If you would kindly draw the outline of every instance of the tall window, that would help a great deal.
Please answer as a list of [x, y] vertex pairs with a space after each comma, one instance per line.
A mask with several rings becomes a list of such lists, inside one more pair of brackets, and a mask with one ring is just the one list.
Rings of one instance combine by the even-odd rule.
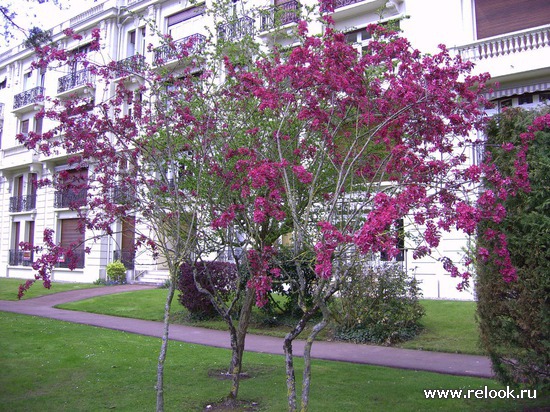
[[167, 19], [167, 24], [168, 34], [170, 34], [174, 40], [182, 38], [193, 33], [197, 32], [193, 19], [196, 17], [202, 16], [205, 12], [206, 8], [204, 3], [197, 6], [189, 8], [173, 15], [169, 16]]
[[67, 251], [61, 259], [59, 265], [61, 267], [67, 267], [84, 268], [84, 243], [85, 237], [81, 223], [81, 219], [74, 218], [72, 219], [64, 219], [60, 221], [60, 245]]

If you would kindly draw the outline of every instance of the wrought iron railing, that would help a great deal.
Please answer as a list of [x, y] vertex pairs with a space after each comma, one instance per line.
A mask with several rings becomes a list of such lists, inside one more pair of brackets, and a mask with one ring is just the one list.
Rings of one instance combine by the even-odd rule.
[[121, 60], [116, 62], [116, 70], [115, 74], [117, 78], [128, 76], [135, 73], [141, 73], [145, 68], [145, 57], [141, 55], [137, 54]]
[[35, 103], [43, 102], [44, 98], [45, 87], [38, 86], [31, 89], [25, 91], [14, 96], [14, 109], [16, 109]]
[[158, 66], [175, 60], [185, 51], [190, 56], [200, 54], [206, 42], [206, 36], [196, 33], [175, 41], [170, 44], [167, 44], [159, 47], [154, 50], [154, 64]]
[[335, 0], [334, 5], [334, 9], [350, 5], [364, 1], [365, 0]]
[[58, 93], [62, 93], [73, 89], [77, 87], [84, 86], [88, 84], [93, 84], [95, 76], [91, 73], [89, 69], [86, 68], [84, 69], [72, 72], [62, 77], [58, 81]]
[[134, 187], [130, 187], [126, 185], [118, 185], [113, 187], [111, 192], [112, 194], [112, 201], [117, 204], [128, 204], [133, 203], [136, 199], [136, 190]]
[[267, 31], [279, 26], [280, 26], [299, 21], [299, 16], [300, 2], [293, 0], [293, 1], [289, 1], [268, 9], [263, 12], [261, 16], [260, 27], [260, 31]]
[[254, 35], [254, 25], [255, 19], [245, 16], [233, 21], [229, 22], [218, 26], [218, 38], [223, 39], [227, 41], [232, 41], [242, 39], [245, 35]]
[[71, 250], [60, 257], [56, 266], [60, 268], [84, 268], [85, 256], [85, 252], [83, 247], [82, 247]]
[[77, 191], [71, 190], [56, 191], [54, 197], [54, 208], [76, 208], [84, 206], [86, 204], [87, 194], [87, 189], [81, 189]]
[[131, 251], [115, 250], [113, 253], [113, 260], [118, 260], [122, 262], [126, 268], [127, 269], [132, 270], [134, 269], [135, 261], [135, 252]]
[[28, 211], [32, 210], [36, 208], [36, 194], [20, 196], [10, 197], [9, 212], [17, 212]]
[[34, 250], [30, 250], [11, 249], [9, 252], [9, 266], [31, 266], [34, 261]]

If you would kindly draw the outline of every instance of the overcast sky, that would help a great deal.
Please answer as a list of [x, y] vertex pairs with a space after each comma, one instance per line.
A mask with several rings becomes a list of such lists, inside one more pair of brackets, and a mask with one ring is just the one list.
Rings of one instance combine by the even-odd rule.
[[[56, 5], [50, 0], [40, 3], [41, 0], [0, 0], [6, 6], [17, 13], [14, 23], [27, 30], [35, 26], [45, 30], [52, 28], [89, 8], [93, 7], [104, 0], [95, 1], [93, 0], [58, 0], [59, 5]], [[17, 37], [14, 39], [7, 39], [0, 36], [0, 53], [21, 43], [24, 39], [23, 34], [14, 27], [11, 32]]]

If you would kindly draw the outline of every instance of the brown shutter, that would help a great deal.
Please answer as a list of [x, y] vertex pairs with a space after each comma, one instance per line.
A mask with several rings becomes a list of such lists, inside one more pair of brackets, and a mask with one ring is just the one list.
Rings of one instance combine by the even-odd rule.
[[122, 221], [122, 235], [121, 248], [123, 253], [125, 252], [129, 254], [134, 253], [135, 229], [135, 216], [129, 216]]
[[477, 29], [477, 38], [481, 39], [540, 26], [545, 25], [550, 23], [550, 1], [546, 0], [475, 0], [476, 25]]
[[84, 233], [80, 233], [79, 224], [80, 219], [76, 218], [77, 219], [65, 219], [61, 221], [61, 237], [60, 242], [62, 247], [67, 248], [73, 244], [78, 245], [84, 241]]

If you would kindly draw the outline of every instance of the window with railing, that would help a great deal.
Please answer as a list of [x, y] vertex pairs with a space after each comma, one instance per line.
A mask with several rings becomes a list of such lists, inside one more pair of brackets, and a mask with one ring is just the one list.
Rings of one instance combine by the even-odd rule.
[[298, 22], [300, 15], [300, 9], [301, 5], [298, 1], [292, 0], [290, 1], [276, 1], [274, 6], [263, 11], [261, 15], [260, 26], [260, 31], [267, 31], [275, 28], [276, 27], [283, 26], [287, 24]]
[[84, 168], [85, 169], [78, 169], [62, 170], [58, 172], [57, 177], [59, 190], [56, 191], [54, 195], [54, 208], [66, 208], [77, 209], [84, 206], [87, 200], [88, 170]]
[[27, 195], [10, 197], [10, 201], [9, 210], [11, 212], [20, 212], [34, 210], [36, 207], [36, 193], [31, 195]]
[[14, 98], [14, 103], [13, 108], [16, 109], [32, 104], [36, 103], [40, 103], [44, 101], [45, 88], [41, 86], [35, 87], [15, 95]]
[[154, 50], [154, 64], [158, 66], [167, 63], [174, 61], [183, 56], [195, 56], [200, 54], [206, 43], [206, 36], [198, 33], [195, 33], [191, 35], [171, 42], [159, 47]]
[[80, 248], [72, 249], [64, 254], [60, 257], [56, 266], [60, 268], [68, 268], [73, 269], [71, 268], [79, 269], [84, 268], [85, 258], [85, 252], [83, 247]]
[[219, 25], [217, 30], [218, 38], [227, 41], [234, 41], [239, 40], [248, 35], [254, 35], [254, 27], [255, 19], [245, 16], [238, 19]]
[[9, 260], [8, 264], [11, 266], [32, 266], [34, 259], [34, 252], [31, 250], [9, 249]]
[[132, 74], [136, 74], [142, 73], [146, 66], [145, 63], [145, 57], [141, 55], [134, 55], [118, 61], [117, 60], [115, 71], [115, 77], [119, 78], [129, 76]]
[[70, 73], [62, 77], [58, 81], [58, 93], [63, 93], [79, 87], [87, 86], [88, 85], [92, 85], [94, 81], [94, 77], [88, 68], [84, 68]]

